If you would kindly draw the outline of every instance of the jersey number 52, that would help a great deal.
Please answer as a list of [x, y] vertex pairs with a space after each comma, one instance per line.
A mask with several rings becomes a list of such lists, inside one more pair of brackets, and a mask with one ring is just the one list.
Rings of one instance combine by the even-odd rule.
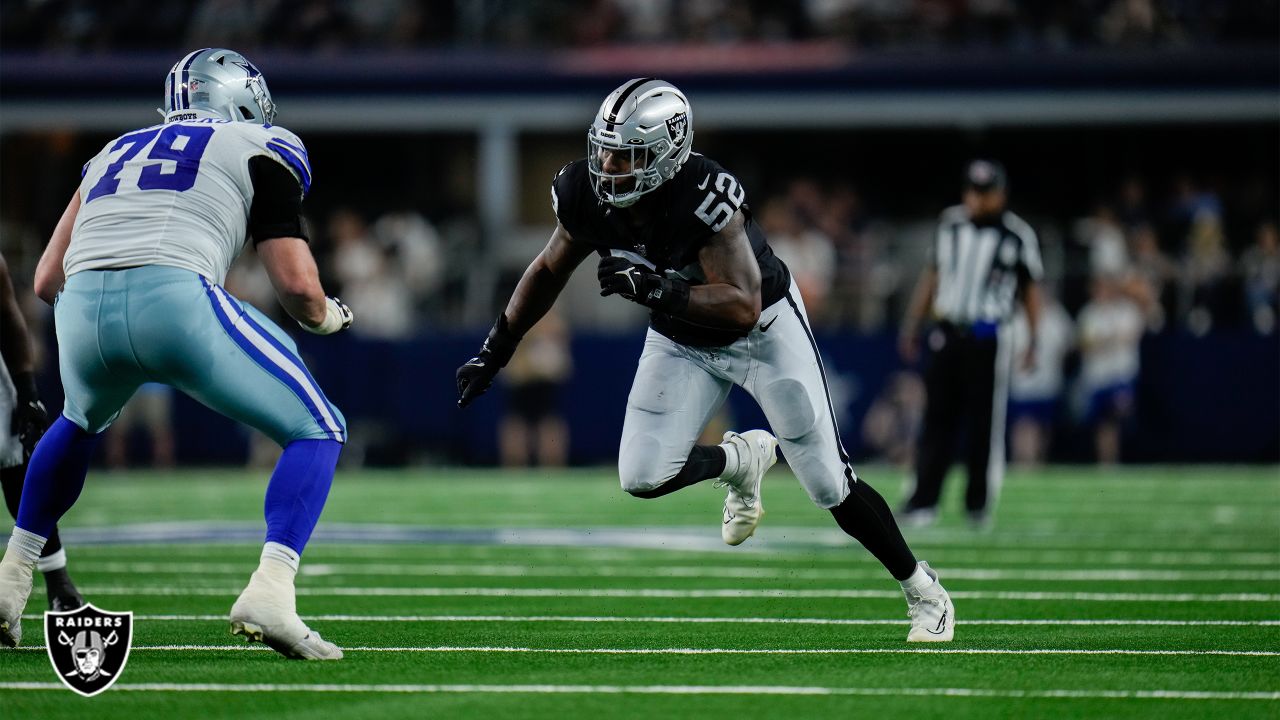
[[726, 226], [745, 199], [745, 191], [733, 176], [726, 172], [721, 172], [716, 178], [713, 189], [709, 192], [699, 207], [695, 210], [695, 214], [716, 232], [720, 231]]
[[[138, 190], [170, 190], [180, 192], [190, 189], [195, 183], [201, 159], [214, 132], [213, 128], [173, 124], [132, 133], [121, 137], [111, 148], [111, 152], [122, 151], [106, 169], [102, 177], [89, 192], [84, 202], [88, 203], [99, 197], [116, 193], [121, 182], [119, 176], [125, 164], [138, 155], [143, 148], [155, 141], [146, 157], [157, 162], [145, 164], [137, 176]], [[173, 172], [164, 172], [164, 161], [174, 161]]]

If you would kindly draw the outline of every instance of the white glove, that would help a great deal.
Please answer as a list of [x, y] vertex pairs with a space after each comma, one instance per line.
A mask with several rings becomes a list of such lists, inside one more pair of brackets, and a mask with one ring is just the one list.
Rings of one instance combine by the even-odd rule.
[[350, 327], [353, 321], [353, 313], [343, 302], [334, 297], [326, 297], [326, 314], [324, 320], [318, 325], [312, 327], [299, 320], [299, 325], [306, 331], [320, 335], [327, 335], [335, 333]]

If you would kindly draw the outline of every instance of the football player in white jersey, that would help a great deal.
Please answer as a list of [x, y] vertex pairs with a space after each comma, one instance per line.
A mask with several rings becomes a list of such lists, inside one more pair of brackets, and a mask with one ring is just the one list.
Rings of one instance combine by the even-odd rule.
[[167, 75], [164, 123], [117, 137], [91, 160], [36, 270], [35, 293], [55, 307], [61, 373], [66, 397], [63, 412], [37, 445], [29, 466], [15, 528], [0, 566], [0, 643], [14, 647], [21, 639], [19, 620], [31, 588], [32, 570], [53, 526], [81, 494], [92, 449], [134, 391], [146, 381], [171, 385], [223, 414], [261, 430], [285, 448], [265, 494], [266, 540], [257, 570], [230, 611], [231, 630], [296, 659], [340, 659], [343, 652], [308, 628], [296, 614], [294, 580], [300, 557], [323, 508], [346, 433], [345, 420], [313, 380], [289, 336], [255, 308], [240, 303], [220, 286], [230, 265], [251, 237], [285, 310], [309, 333], [332, 334], [350, 326], [353, 314], [337, 299], [324, 296], [300, 212], [312, 178], [307, 152], [297, 136], [271, 123], [276, 111], [261, 72], [241, 54], [225, 49], [204, 49], [187, 54]]

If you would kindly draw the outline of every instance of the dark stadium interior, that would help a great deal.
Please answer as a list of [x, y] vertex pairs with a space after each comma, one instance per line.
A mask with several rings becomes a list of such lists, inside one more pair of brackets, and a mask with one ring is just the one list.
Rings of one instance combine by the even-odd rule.
[[1159, 718], [1165, 720], [1280, 719], [1280, 0], [0, 0], [0, 490], [0, 720], [521, 718], [526, 720]]
[[[125, 124], [149, 123], [163, 71], [176, 52], [214, 39], [253, 54], [271, 81], [284, 125], [303, 135], [318, 177], [306, 208], [324, 278], [339, 294], [365, 299], [364, 317], [380, 316], [342, 341], [348, 361], [379, 363], [389, 343], [417, 370], [401, 378], [404, 392], [377, 385], [331, 391], [356, 421], [381, 429], [370, 462], [433, 459], [477, 463], [493, 456], [496, 408], [458, 419], [447, 395], [455, 357], [479, 335], [552, 225], [546, 185], [560, 165], [583, 154], [582, 132], [599, 96], [625, 77], [658, 72], [687, 91], [695, 107], [696, 150], [715, 158], [744, 180], [750, 205], [796, 267], [831, 266], [806, 287], [811, 315], [841, 370], [856, 386], [841, 417], [847, 444], [863, 459], [879, 454], [859, 437], [864, 415], [899, 365], [891, 345], [938, 210], [959, 200], [959, 171], [972, 156], [998, 157], [1009, 168], [1012, 207], [1039, 232], [1049, 288], [1072, 316], [1088, 301], [1096, 247], [1119, 238], [1124, 266], [1155, 297], [1143, 346], [1138, 412], [1128, 428], [1127, 460], [1274, 460], [1280, 457], [1280, 409], [1274, 401], [1277, 377], [1280, 258], [1274, 248], [1280, 186], [1274, 95], [1276, 82], [1277, 2], [827, 2], [531, 2], [218, 2], [149, 3], [4, 2], [0, 74], [10, 112], [63, 114], [59, 124], [12, 114], [0, 139], [4, 250], [21, 283], [29, 274], [84, 162], [119, 130], [91, 109], [137, 104]], [[577, 388], [561, 401], [575, 431], [570, 458], [577, 463], [609, 463], [621, 411], [580, 404], [585, 397], [624, 398], [644, 315], [605, 307], [572, 290], [561, 303], [573, 332]], [[1093, 456], [1082, 418], [1064, 402], [1051, 458], [1085, 462]], [[495, 134], [447, 120], [449, 103], [460, 98], [515, 114]], [[201, 462], [240, 461], [245, 445], [218, 452], [179, 436], [179, 456]], [[250, 298], [275, 317], [281, 312], [254, 274], [234, 272]], [[175, 423], [189, 427], [215, 421], [191, 402], [178, 400]], [[477, 169], [494, 146], [507, 153], [498, 183]], [[381, 257], [373, 276], [353, 277], [347, 257]], [[328, 351], [310, 356], [318, 376], [336, 375]], [[838, 97], [830, 120], [802, 108]], [[415, 397], [413, 405], [370, 401], [365, 394]], [[47, 313], [33, 300], [28, 310], [48, 337]], [[1241, 428], [1223, 436], [1198, 431], [1202, 424]], [[330, 99], [340, 110], [324, 117], [312, 111]], [[1081, 362], [1074, 352], [1065, 358], [1069, 378]], [[66, 98], [68, 84], [87, 105]], [[752, 419], [747, 402], [734, 409]]]

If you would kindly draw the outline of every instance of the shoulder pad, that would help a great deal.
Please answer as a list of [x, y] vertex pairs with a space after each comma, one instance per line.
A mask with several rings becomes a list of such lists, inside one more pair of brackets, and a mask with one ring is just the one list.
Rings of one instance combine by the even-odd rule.
[[585, 160], [576, 160], [565, 165], [557, 172], [552, 181], [552, 197], [553, 207], [559, 215], [561, 206], [577, 203], [579, 193], [591, 191], [584, 179]]
[[263, 125], [261, 126], [245, 123], [247, 126], [261, 130], [270, 137], [282, 140], [299, 147], [304, 147], [302, 142], [298, 135], [282, 126], [276, 125]]
[[692, 153], [682, 167], [680, 172], [676, 177], [684, 176], [691, 179], [695, 183], [700, 183], [708, 173], [714, 174], [725, 171], [723, 167], [713, 160], [697, 153]]
[[301, 140], [295, 134], [280, 126], [251, 126], [261, 132], [261, 145], [280, 160], [293, 171], [301, 183], [304, 195], [310, 190], [312, 175], [308, 154]]
[[683, 216], [695, 219], [694, 227], [698, 235], [720, 232], [746, 203], [746, 193], [736, 177], [718, 163], [704, 156], [693, 154], [673, 181], [673, 190], [677, 212]]

